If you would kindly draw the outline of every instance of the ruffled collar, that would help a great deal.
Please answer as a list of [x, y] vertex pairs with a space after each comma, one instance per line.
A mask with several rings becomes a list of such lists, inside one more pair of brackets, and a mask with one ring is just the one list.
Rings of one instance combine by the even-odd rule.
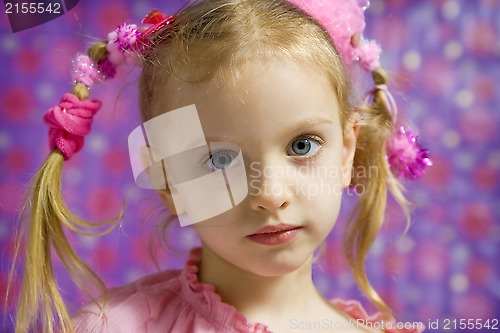
[[201, 259], [201, 248], [196, 248], [191, 251], [180, 277], [182, 292], [186, 295], [188, 295], [187, 299], [191, 301], [191, 306], [201, 315], [216, 326], [218, 331], [231, 332], [235, 330], [239, 332], [273, 333], [265, 324], [251, 322], [242, 314], [237, 311], [236, 308], [226, 303], [222, 302], [220, 295], [216, 294], [214, 285], [199, 282], [197, 274], [198, 272], [198, 264]]
[[[222, 302], [220, 295], [216, 294], [214, 285], [199, 282], [198, 277], [198, 264], [201, 259], [202, 248], [196, 248], [191, 250], [189, 257], [181, 273], [180, 278], [182, 291], [193, 308], [208, 321], [214, 324], [219, 331], [230, 332], [234, 331], [243, 333], [247, 332], [262, 333], [273, 333], [265, 324], [251, 322], [242, 314], [237, 311], [236, 308], [226, 303]], [[383, 318], [380, 312], [370, 317], [359, 302], [355, 301], [345, 301], [335, 298], [332, 302], [337, 308], [355, 321], [359, 319], [366, 323], [380, 323]], [[386, 326], [384, 326], [386, 333], [421, 333], [424, 329], [415, 329], [397, 328], [394, 322], [393, 329]]]

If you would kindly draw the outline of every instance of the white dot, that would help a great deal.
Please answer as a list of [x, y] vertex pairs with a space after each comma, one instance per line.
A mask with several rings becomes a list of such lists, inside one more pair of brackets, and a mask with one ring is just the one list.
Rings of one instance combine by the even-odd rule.
[[343, 289], [348, 289], [352, 287], [354, 283], [353, 280], [352, 275], [349, 273], [342, 273], [339, 278], [338, 281], [340, 285]]
[[411, 287], [406, 288], [405, 295], [406, 293], [406, 299], [412, 303], [418, 303], [422, 298], [422, 293], [420, 289], [414, 286], [409, 286]]
[[442, 141], [446, 148], [452, 149], [457, 148], [460, 143], [460, 136], [457, 131], [449, 130], [451, 131], [447, 131], [443, 134]]
[[17, 39], [16, 39], [11, 35], [6, 35], [3, 39], [2, 37], [1, 45], [2, 51], [6, 53], [11, 53], [17, 51], [18, 45]]
[[7, 235], [9, 230], [8, 231], [7, 225], [10, 225], [7, 222], [2, 219], [0, 219], [0, 238], [4, 238]]
[[455, 104], [459, 107], [466, 109], [464, 108], [469, 108], [474, 102], [474, 97], [473, 93], [469, 90], [460, 90], [455, 96]]
[[90, 151], [94, 152], [95, 153], [101, 153], [105, 151], [108, 147], [108, 143], [106, 139], [102, 135], [98, 135], [94, 134], [95, 135], [90, 135], [88, 138], [88, 144]]
[[447, 0], [443, 5], [442, 9], [443, 15], [446, 19], [451, 20], [458, 17], [460, 13], [460, 6], [457, 1], [451, 0]]
[[40, 101], [50, 101], [54, 100], [54, 94], [55, 96], [54, 88], [53, 84], [47, 82], [43, 82], [36, 87], [36, 94]]
[[471, 251], [470, 250], [466, 245], [460, 244], [453, 247], [451, 253], [452, 261], [457, 264], [466, 263], [470, 260], [471, 255]]
[[384, 2], [379, 0], [374, 0], [376, 1], [371, 2], [369, 7], [370, 11], [376, 14], [380, 14], [384, 12], [385, 8], [385, 4]]
[[180, 241], [183, 245], [184, 250], [185, 249], [189, 249], [196, 246], [198, 243], [198, 235], [194, 229], [195, 228], [184, 228], [180, 235]]
[[81, 171], [76, 168], [68, 168], [64, 173], [64, 182], [65, 182], [71, 185], [78, 185], [80, 182], [82, 178], [82, 176]]
[[469, 288], [469, 281], [467, 277], [463, 274], [456, 274], [451, 277], [450, 282], [450, 286], [453, 291], [457, 293], [461, 293], [465, 291]]
[[476, 159], [474, 155], [469, 153], [460, 153], [456, 155], [455, 160], [456, 166], [462, 169], [463, 170], [471, 170], [474, 166], [476, 162]]
[[491, 235], [490, 238], [492, 241], [500, 241], [500, 226], [495, 226], [491, 228], [490, 235]]
[[97, 237], [80, 237], [78, 244], [80, 244], [84, 245], [85, 248], [93, 248], [98, 242], [98, 241]]
[[141, 197], [142, 192], [140, 191], [139, 187], [138, 187], [134, 185], [130, 185], [132, 186], [128, 186], [125, 190], [125, 197], [130, 203], [135, 202], [137, 202]]
[[456, 41], [450, 41], [445, 44], [444, 49], [444, 54], [447, 59], [452, 60], [459, 58], [462, 55], [463, 51], [463, 45]]
[[328, 278], [324, 277], [325, 276], [315, 277], [315, 284], [317, 287], [323, 294], [328, 293], [330, 292], [331, 284]]
[[500, 169], [500, 151], [498, 150], [491, 152], [488, 157], [488, 162], [489, 166], [495, 169]]
[[400, 253], [409, 253], [413, 248], [415, 244], [415, 243], [410, 237], [406, 236], [405, 236], [396, 242], [396, 246]]
[[11, 139], [10, 135], [6, 132], [0, 132], [0, 149], [4, 150], [7, 148], [11, 145]]
[[454, 228], [450, 227], [443, 227], [439, 232], [439, 238], [442, 242], [446, 242], [447, 243], [456, 238], [456, 232]]
[[419, 68], [421, 64], [421, 55], [416, 51], [409, 51], [404, 55], [403, 60], [403, 64], [406, 69], [411, 70], [415, 70]]

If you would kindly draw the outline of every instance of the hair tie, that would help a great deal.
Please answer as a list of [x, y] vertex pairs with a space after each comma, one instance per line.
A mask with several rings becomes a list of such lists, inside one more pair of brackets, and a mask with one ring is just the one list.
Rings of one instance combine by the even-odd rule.
[[387, 147], [387, 159], [389, 163], [391, 171], [395, 176], [411, 180], [419, 179], [425, 172], [428, 167], [433, 165], [432, 161], [429, 156], [429, 153], [427, 149], [423, 149], [417, 141], [418, 136], [414, 134], [411, 129], [405, 129], [402, 125], [388, 142]]
[[397, 105], [394, 98], [390, 92], [387, 85], [385, 84], [378, 84], [373, 91], [374, 95], [377, 91], [381, 92], [380, 96], [381, 96], [394, 122], [396, 121], [397, 117], [398, 110], [397, 109]]
[[63, 154], [66, 161], [70, 159], [74, 153], [78, 152], [84, 145], [84, 136], [90, 133], [93, 117], [102, 105], [101, 101], [94, 99], [90, 99], [80, 100], [76, 95], [69, 93], [65, 93], [61, 99], [60, 103], [46, 112], [43, 117], [45, 124], [49, 126], [49, 143], [50, 149], [59, 148]]

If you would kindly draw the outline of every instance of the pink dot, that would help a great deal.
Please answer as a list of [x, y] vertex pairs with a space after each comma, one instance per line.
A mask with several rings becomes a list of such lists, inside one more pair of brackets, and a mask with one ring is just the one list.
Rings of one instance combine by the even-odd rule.
[[432, 281], [439, 281], [443, 279], [448, 272], [449, 260], [449, 256], [448, 251], [441, 243], [432, 241], [422, 241], [417, 246], [415, 254], [416, 271], [422, 280]]
[[337, 275], [337, 274], [350, 271], [345, 258], [343, 254], [342, 244], [337, 241], [335, 242], [327, 244], [325, 254], [320, 257], [320, 266], [324, 268], [326, 272]]
[[498, 171], [493, 169], [489, 166], [485, 165], [481, 165], [474, 168], [473, 177], [475, 183], [479, 188], [487, 190], [494, 190], [498, 188], [498, 183], [500, 175]]
[[384, 48], [391, 49], [398, 49], [403, 48], [409, 43], [408, 32], [408, 24], [399, 18], [392, 17], [388, 17], [383, 20], [379, 20], [376, 25], [371, 27], [371, 32], [368, 37], [376, 40], [381, 42], [384, 46]]
[[480, 110], [471, 110], [467, 112], [463, 112], [459, 114], [459, 127], [463, 138], [472, 143], [481, 144], [494, 141], [497, 133], [497, 122], [493, 121], [494, 115], [486, 110], [478, 109]]
[[17, 183], [2, 183], [0, 186], [0, 212], [7, 213], [7, 214], [16, 213], [21, 206], [24, 193], [25, 189]]
[[469, 239], [481, 239], [488, 236], [492, 227], [494, 223], [493, 213], [492, 215], [491, 209], [487, 204], [480, 202], [471, 203], [465, 204], [461, 216], [460, 227], [464, 236]]
[[99, 186], [90, 189], [86, 204], [87, 210], [90, 214], [90, 218], [94, 220], [102, 220], [111, 218], [118, 214], [120, 210], [121, 205], [121, 201], [120, 196], [115, 188], [111, 187]]
[[493, 311], [495, 310], [495, 307], [487, 296], [479, 293], [472, 293], [458, 296], [451, 300], [452, 308], [453, 313], [456, 314], [457, 318], [464, 319], [483, 319], [483, 320], [495, 318]]
[[122, 149], [117, 148], [113, 149], [112, 147], [106, 154], [103, 160], [103, 164], [107, 171], [111, 175], [121, 175], [129, 170], [130, 160], [128, 152]]
[[396, 87], [398, 93], [413, 91], [414, 89], [414, 74], [410, 71], [404, 67], [400, 67], [391, 75], [389, 79], [393, 82], [395, 87]]
[[498, 38], [495, 27], [491, 24], [486, 22], [482, 22], [478, 20], [470, 27], [464, 31], [465, 36], [464, 37], [466, 47], [475, 55], [487, 55], [494, 54]]
[[15, 61], [17, 68], [21, 70], [21, 72], [25, 73], [34, 74], [39, 69], [40, 65], [40, 58], [36, 51], [32, 49], [26, 48], [28, 49], [22, 49], [16, 54]]
[[33, 95], [29, 89], [25, 87], [21, 86], [7, 86], [3, 92], [0, 98], [0, 105], [3, 110], [2, 114], [5, 119], [10, 122], [17, 123], [21, 123], [27, 121], [31, 115], [34, 111], [33, 100]]
[[432, 158], [433, 162], [433, 166], [427, 169], [427, 172], [422, 176], [421, 181], [431, 188], [440, 189], [449, 185], [449, 181], [453, 174], [453, 167], [449, 159], [442, 157], [438, 155], [433, 155]]
[[396, 290], [392, 288], [388, 288], [386, 289], [382, 289], [378, 292], [382, 298], [387, 304], [389, 306], [396, 316], [399, 314], [405, 313], [405, 305], [406, 305], [402, 298], [400, 293]]
[[[442, 96], [451, 93], [457, 81], [456, 77], [457, 73], [456, 69], [450, 64], [450, 62], [440, 58], [430, 58], [426, 60], [422, 69], [422, 82], [426, 83], [419, 86], [431, 96]], [[439, 73], [439, 79], [436, 79], [436, 73]]]
[[428, 209], [429, 216], [430, 216], [433, 223], [445, 224], [448, 223], [448, 208], [440, 204], [434, 204], [436, 205], [431, 205]]
[[[7, 300], [3, 299], [6, 297], [2, 297], [2, 303], [1, 301], [0, 309], [5, 309], [3, 310], [12, 309], [16, 305], [17, 301], [17, 296], [20, 291], [20, 281], [14, 278], [10, 286], [9, 296]], [[7, 295], [8, 278], [8, 274], [1, 273], [0, 278], [0, 295]], [[4, 307], [6, 304], [6, 308]], [[4, 313], [6, 312], [1, 311]]]
[[105, 35], [110, 32], [117, 28], [118, 26], [131, 19], [127, 6], [121, 3], [113, 2], [111, 3], [103, 3], [100, 10], [97, 14], [97, 19], [96, 21], [99, 28], [101, 34]]
[[484, 75], [482, 76], [478, 76], [475, 81], [473, 86], [474, 96], [479, 100], [490, 101], [496, 97], [496, 90], [495, 92], [496, 83], [491, 76]]
[[475, 285], [485, 285], [489, 284], [493, 277], [494, 272], [492, 268], [489, 263], [484, 260], [475, 260], [470, 262], [467, 268], [467, 275], [471, 283]]
[[409, 270], [409, 261], [407, 255], [402, 254], [396, 251], [392, 251], [385, 254], [383, 262], [384, 266], [388, 273], [392, 276], [396, 275], [399, 277], [404, 277], [408, 274]]
[[100, 241], [95, 247], [93, 251], [92, 260], [97, 270], [107, 272], [114, 270], [118, 264], [118, 253], [116, 248], [108, 243]]
[[57, 77], [63, 78], [70, 82], [70, 76], [72, 68], [72, 61], [75, 56], [78, 52], [84, 53], [87, 51], [84, 49], [80, 49], [81, 45], [73, 39], [58, 38], [53, 41], [53, 45], [47, 52], [46, 58], [49, 62], [47, 65], [50, 69], [51, 74]]
[[154, 267], [153, 254], [157, 254], [159, 248], [157, 243], [148, 235], [141, 235], [143, 236], [136, 237], [131, 240], [131, 245], [130, 258], [134, 264], [141, 268], [146, 270], [150, 269]]
[[12, 149], [6, 152], [3, 158], [3, 165], [5, 169], [11, 172], [25, 172], [28, 168], [30, 156], [26, 149], [19, 147], [14, 148], [16, 149]]

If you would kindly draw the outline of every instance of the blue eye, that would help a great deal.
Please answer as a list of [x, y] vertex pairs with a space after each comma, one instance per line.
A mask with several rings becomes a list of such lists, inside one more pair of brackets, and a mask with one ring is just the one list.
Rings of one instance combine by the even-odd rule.
[[210, 169], [215, 171], [217, 170], [221, 170], [229, 168], [233, 163], [237, 156], [237, 155], [232, 152], [221, 150], [223, 151], [218, 151], [214, 153], [206, 159], [203, 163], [205, 165]]
[[294, 140], [291, 145], [289, 153], [290, 155], [301, 156], [311, 156], [315, 155], [320, 148], [323, 142], [319, 138], [313, 137], [301, 137]]

